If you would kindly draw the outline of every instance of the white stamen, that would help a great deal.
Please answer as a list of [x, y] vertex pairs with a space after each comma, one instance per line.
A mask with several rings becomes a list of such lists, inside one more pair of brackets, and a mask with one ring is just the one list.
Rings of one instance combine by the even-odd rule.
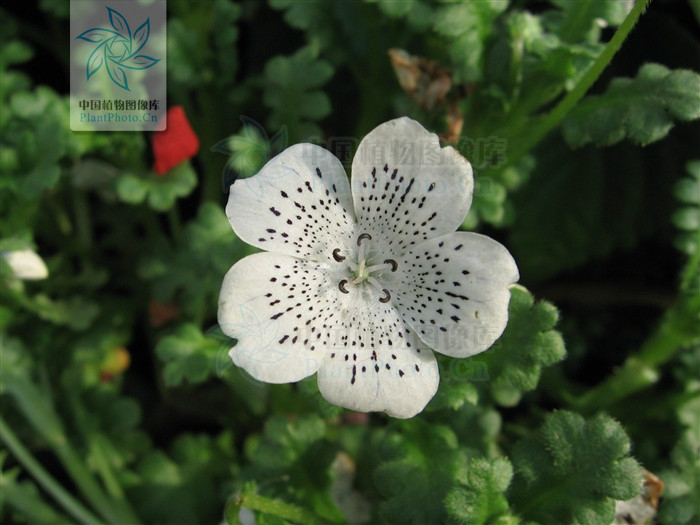
[[372, 273], [378, 271], [382, 271], [388, 269], [392, 269], [393, 266], [390, 264], [377, 264], [379, 265], [375, 265], [367, 267], [366, 270], [368, 273]]
[[360, 261], [364, 262], [365, 258], [365, 247], [366, 243], [359, 242], [359, 246], [358, 257], [358, 261]]
[[372, 277], [368, 277], [367, 280], [368, 282], [377, 288], [377, 290], [383, 293], [383, 286], [378, 282], [376, 278]]

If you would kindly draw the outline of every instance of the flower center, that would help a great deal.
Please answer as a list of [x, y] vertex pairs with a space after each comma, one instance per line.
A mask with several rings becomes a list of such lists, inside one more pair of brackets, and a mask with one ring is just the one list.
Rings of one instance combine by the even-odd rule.
[[398, 267], [398, 263], [392, 259], [386, 259], [380, 264], [367, 265], [371, 258], [368, 254], [369, 243], [372, 239], [371, 235], [367, 233], [363, 233], [358, 236], [356, 244], [358, 249], [352, 253], [350, 258], [341, 254], [341, 249], [337, 248], [332, 252], [334, 260], [344, 264], [352, 273], [353, 279], [343, 279], [338, 283], [339, 288], [342, 293], [350, 293], [349, 286], [361, 284], [367, 282], [381, 292], [382, 296], [379, 301], [385, 303], [389, 301], [391, 297], [390, 292], [380, 284], [374, 275], [381, 275], [384, 271], [389, 270], [394, 273]]

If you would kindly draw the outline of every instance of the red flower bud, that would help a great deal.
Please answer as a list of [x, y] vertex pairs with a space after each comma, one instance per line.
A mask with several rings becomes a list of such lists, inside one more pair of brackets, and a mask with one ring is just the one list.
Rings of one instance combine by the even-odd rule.
[[152, 146], [155, 159], [153, 168], [156, 173], [163, 175], [179, 164], [191, 158], [197, 154], [199, 147], [199, 140], [192, 128], [181, 106], [172, 106], [167, 113], [167, 130], [153, 133], [152, 140]]

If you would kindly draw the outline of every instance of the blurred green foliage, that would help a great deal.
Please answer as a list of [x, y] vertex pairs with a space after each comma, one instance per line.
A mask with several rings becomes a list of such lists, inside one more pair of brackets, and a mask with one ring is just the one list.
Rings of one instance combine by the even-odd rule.
[[[0, 15], [0, 252], [33, 250], [47, 262], [48, 279], [21, 281], [2, 257], [0, 322], [2, 421], [0, 520], [6, 523], [198, 523], [245, 522], [247, 510], [254, 512], [256, 523], [443, 523], [516, 525], [609, 524], [615, 516], [615, 501], [635, 497], [641, 490], [640, 462], [667, 483], [656, 517], [661, 525], [700, 524], [698, 437], [700, 338], [700, 162], [697, 158], [700, 76], [697, 3], [655, 1], [594, 87], [537, 146], [522, 149], [564, 97], [575, 90], [630, 12], [633, 3], [614, 0], [361, 1], [168, 1], [168, 104], [183, 106], [202, 146], [198, 156], [160, 177], [154, 171], [149, 137], [141, 133], [72, 133], [69, 128], [64, 42], [68, 42], [69, 1], [44, 0], [30, 6], [2, 5]], [[463, 125], [454, 144], [476, 168], [474, 204], [463, 226], [500, 238], [516, 256], [523, 286], [513, 287], [508, 328], [490, 351], [465, 361], [439, 357], [442, 384], [424, 413], [410, 420], [350, 413], [323, 400], [312, 377], [295, 385], [263, 385], [232, 365], [226, 353], [233, 344], [216, 327], [217, 296], [226, 270], [253, 250], [233, 234], [224, 211], [227, 188], [235, 178], [252, 176], [272, 157], [293, 143], [310, 141], [334, 148], [334, 138], [361, 137], [377, 124], [405, 113], [440, 134], [449, 132], [448, 117], [459, 116]], [[396, 47], [434, 62], [450, 78], [450, 92], [429, 108], [401, 88], [386, 51]], [[503, 151], [485, 151], [480, 141], [495, 138], [505, 144]]]

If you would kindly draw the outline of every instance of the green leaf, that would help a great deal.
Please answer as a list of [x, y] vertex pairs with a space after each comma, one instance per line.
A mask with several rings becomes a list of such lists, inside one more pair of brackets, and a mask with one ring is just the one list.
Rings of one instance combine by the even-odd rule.
[[604, 94], [596, 96], [590, 96], [581, 101], [565, 120], [563, 126], [564, 135], [568, 143], [573, 147], [579, 147], [591, 141], [602, 147], [614, 144], [626, 138], [644, 145], [654, 142], [666, 136], [676, 121], [687, 121], [700, 118], [700, 74], [687, 70], [671, 70], [660, 64], [649, 63], [643, 66], [635, 79], [623, 78], [614, 79]]
[[291, 141], [296, 142], [303, 139], [309, 139], [309, 134], [320, 136], [320, 130], [311, 123], [330, 114], [330, 101], [326, 94], [318, 89], [328, 81], [333, 74], [333, 68], [328, 62], [318, 59], [318, 48], [309, 45], [289, 57], [279, 56], [268, 61], [265, 67], [265, 87], [263, 98], [264, 104], [272, 110], [268, 122], [269, 129], [278, 129], [284, 126], [288, 127]]
[[223, 434], [217, 438], [206, 435], [180, 434], [173, 443], [169, 455], [159, 450], [153, 451], [141, 459], [137, 467], [137, 479], [128, 486], [127, 498], [136, 506], [139, 515], [145, 523], [217, 523], [221, 521], [221, 514], [226, 498], [226, 491], [220, 489], [237, 469], [231, 453], [232, 448], [231, 435]]
[[31, 60], [34, 54], [32, 48], [23, 42], [18, 40], [13, 40], [4, 42], [0, 51], [0, 62], [4, 68], [15, 64], [19, 64]]
[[318, 514], [335, 521], [341, 516], [330, 495], [332, 476], [331, 465], [337, 453], [336, 447], [326, 439], [326, 423], [316, 415], [302, 415], [292, 421], [282, 416], [271, 416], [267, 420], [262, 438], [251, 439], [246, 443], [247, 453], [252, 462], [252, 466], [247, 472], [248, 479], [254, 480], [262, 486], [266, 495], [280, 497], [306, 508], [312, 509]]
[[139, 204], [144, 200], [148, 192], [149, 186], [138, 176], [127, 173], [119, 177], [116, 188], [119, 198], [124, 202], [131, 204]]
[[[271, 158], [273, 142], [269, 140], [264, 130], [258, 124], [251, 122], [245, 122], [240, 132], [228, 138], [220, 150], [230, 155], [229, 165], [242, 177], [248, 177], [253, 175], [258, 172], [267, 161]], [[287, 142], [283, 135], [287, 132], [284, 127], [284, 133], [278, 136], [285, 142]], [[284, 143], [283, 148], [287, 146]]]
[[476, 174], [472, 206], [463, 223], [463, 228], [469, 230], [475, 229], [481, 220], [499, 227], [510, 225], [515, 217], [512, 201], [508, 197], [508, 191], [519, 188], [529, 176], [534, 167], [534, 160], [532, 156], [527, 155], [514, 165], [506, 168], [500, 173], [497, 180], [491, 177], [477, 174], [480, 170], [499, 165], [505, 161], [507, 140], [499, 140], [495, 137], [491, 137], [486, 141], [482, 142], [478, 140], [473, 144], [459, 150], [470, 160]]
[[472, 229], [478, 225], [479, 220], [496, 225], [503, 225], [506, 219], [506, 202], [507, 192], [503, 185], [495, 181], [489, 177], [482, 176], [477, 178], [475, 182], [474, 201], [464, 222], [463, 226], [468, 229]]
[[0, 343], [2, 347], [3, 375], [0, 384], [0, 392], [5, 393], [6, 383], [7, 379], [15, 376], [22, 377], [29, 376], [34, 364], [31, 355], [24, 346], [21, 340], [16, 338], [8, 338], [4, 332], [0, 336]]
[[59, 180], [60, 174], [60, 169], [58, 165], [45, 163], [41, 163], [26, 175], [20, 188], [21, 193], [26, 197], [33, 200], [39, 197], [42, 192], [55, 186]]
[[360, 50], [367, 51], [366, 42], [363, 38], [367, 31], [366, 25], [367, 19], [361, 17], [362, 6], [360, 2], [331, 3], [327, 2], [300, 2], [293, 0], [270, 0], [270, 5], [273, 9], [284, 10], [284, 20], [291, 27], [305, 31], [308, 43], [324, 51], [324, 55], [329, 58], [332, 63], [339, 64], [348, 60], [349, 56], [353, 55], [358, 56]]
[[197, 176], [189, 162], [183, 162], [161, 177], [150, 171], [142, 176], [127, 172], [121, 175], [116, 182], [116, 191], [119, 198], [124, 202], [131, 204], [139, 204], [147, 198], [150, 207], [161, 212], [169, 210], [178, 198], [187, 196], [193, 191], [197, 184]]
[[177, 14], [168, 21], [168, 36], [169, 73], [172, 77], [175, 89], [216, 89], [217, 95], [222, 91], [224, 99], [231, 96], [230, 81], [235, 77], [238, 67], [238, 56], [235, 44], [239, 34], [237, 26], [242, 10], [239, 4], [223, 0], [217, 0], [204, 3], [194, 3], [180, 2], [174, 3], [174, 10]]
[[670, 466], [657, 474], [665, 485], [659, 508], [659, 523], [666, 525], [695, 525], [700, 523], [700, 461], [697, 454], [700, 449], [700, 379], [700, 343], [695, 343], [680, 353], [673, 369], [676, 384], [683, 386], [684, 395], [679, 398], [680, 402], [675, 409], [678, 420], [685, 428], [670, 454]]
[[184, 241], [191, 253], [195, 254], [200, 258], [206, 260], [211, 267], [215, 268], [220, 272], [227, 271], [235, 260], [235, 255], [232, 250], [235, 237], [232, 231], [231, 226], [222, 208], [214, 203], [204, 203], [200, 208], [196, 220], [187, 225], [184, 235]]
[[7, 454], [4, 450], [0, 455], [0, 485], [2, 489], [3, 496], [0, 500], [0, 516], [8, 516], [8, 506], [25, 518], [27, 522], [50, 524], [69, 523], [71, 520], [57, 512], [51, 505], [44, 500], [36, 485], [31, 481], [26, 480], [22, 481], [17, 480], [21, 470], [17, 468], [6, 470], [4, 464]]
[[158, 211], [166, 211], [172, 207], [178, 197], [184, 197], [188, 195], [193, 191], [197, 184], [197, 177], [189, 162], [184, 162], [173, 169], [163, 176], [151, 176], [148, 180], [149, 184], [148, 201], [150, 206]]
[[687, 430], [681, 439], [674, 448], [671, 454], [671, 458], [674, 468], [660, 473], [660, 477], [665, 483], [664, 497], [659, 508], [659, 520], [665, 525], [689, 525], [698, 523], [700, 519], [700, 463], [698, 459], [698, 450], [700, 446], [700, 437], [697, 430], [692, 428]]
[[100, 310], [98, 305], [79, 296], [63, 299], [53, 299], [45, 294], [38, 294], [29, 300], [26, 304], [36, 315], [43, 319], [58, 325], [64, 325], [78, 331], [87, 329], [92, 323], [98, 315]]
[[[152, 292], [156, 299], [162, 302], [177, 300], [179, 306], [187, 315], [196, 317], [201, 316], [209, 309], [215, 309], [223, 277], [237, 259], [252, 252], [251, 248], [246, 246], [236, 238], [222, 208], [212, 203], [206, 203], [201, 206], [197, 218], [186, 226], [181, 241], [174, 247], [162, 239], [152, 244], [150, 253], [139, 263], [139, 275], [144, 279], [152, 281]], [[197, 279], [192, 276], [207, 275], [207, 279]]]
[[689, 176], [679, 181], [674, 188], [674, 193], [677, 199], [684, 203], [695, 204], [700, 204], [700, 160], [696, 160], [694, 161], [690, 161], [686, 166], [686, 170]]
[[483, 458], [471, 458], [461, 474], [460, 484], [451, 489], [445, 500], [448, 515], [458, 523], [466, 525], [490, 525], [497, 524], [502, 525], [519, 523], [518, 519], [510, 514], [508, 501], [505, 492], [510, 483], [513, 473], [512, 467], [507, 458], [497, 458], [490, 460]]
[[550, 366], [563, 359], [566, 354], [564, 342], [560, 333], [553, 329], [558, 320], [558, 311], [552, 304], [545, 301], [535, 302], [533, 297], [524, 287], [514, 285], [511, 289], [511, 298], [509, 306], [509, 322], [503, 334], [490, 350], [479, 356], [479, 361], [484, 361], [488, 371], [489, 380], [483, 384], [495, 402], [503, 406], [513, 406], [519, 402], [523, 392], [535, 389], [539, 380], [542, 368]]
[[318, 385], [318, 381], [315, 375], [312, 375], [296, 384], [299, 392], [309, 399], [312, 403], [319, 415], [325, 419], [335, 418], [341, 415], [346, 410], [341, 407], [330, 403], [324, 399], [319, 390]]
[[482, 68], [484, 45], [494, 27], [494, 19], [508, 7], [508, 0], [486, 0], [477, 2], [468, 2], [449, 4], [435, 10], [433, 27], [436, 33], [448, 38], [448, 48], [455, 71], [455, 80], [459, 82], [468, 82], [480, 79], [482, 75]]
[[558, 411], [549, 415], [540, 429], [534, 436], [523, 440], [517, 444], [511, 456], [516, 472], [511, 491], [511, 501], [517, 513], [542, 525], [558, 525], [565, 523], [572, 525], [598, 525], [612, 523], [615, 513], [615, 500], [624, 500], [632, 498], [640, 492], [642, 484], [641, 466], [629, 456], [630, 446], [629, 440], [621, 425], [608, 416], [601, 414], [587, 421], [580, 415], [565, 411]]
[[[691, 161], [685, 166], [689, 176], [678, 181], [674, 187], [674, 194], [678, 200], [689, 205], [676, 210], [672, 217], [672, 221], [681, 231], [674, 240], [675, 246], [682, 251], [691, 256], [697, 253], [700, 245], [700, 161]], [[697, 257], [693, 260], [697, 261]]]
[[[455, 411], [460, 409], [465, 404], [475, 405], [478, 400], [478, 389], [468, 380], [472, 379], [469, 375], [457, 374], [453, 374], [441, 372], [441, 379], [438, 391], [426, 408], [427, 411], [433, 411], [446, 408]], [[457, 365], [450, 362], [451, 372], [457, 369]], [[447, 361], [440, 360], [441, 364]]]
[[[252, 453], [251, 459], [256, 466], [265, 471], [278, 473], [303, 468], [304, 461], [313, 459], [309, 452], [318, 448], [325, 436], [326, 429], [325, 424], [317, 415], [303, 415], [297, 421], [293, 422], [282, 416], [272, 417], [265, 423], [264, 437]], [[316, 486], [323, 486], [328, 480], [328, 473], [311, 471], [304, 473], [300, 471], [296, 473], [308, 481], [312, 480]]]
[[449, 427], [435, 424], [430, 424], [420, 420], [411, 420], [400, 425], [400, 432], [389, 434], [381, 446], [380, 453], [386, 460], [378, 466], [374, 473], [374, 481], [379, 493], [384, 499], [381, 505], [382, 516], [390, 523], [413, 523], [422, 525], [429, 523], [445, 523], [446, 513], [443, 501], [466, 461], [467, 452], [459, 447], [457, 437]]
[[676, 130], [678, 141], [665, 140], [642, 150], [627, 141], [605, 149], [597, 148], [590, 144], [579, 150], [571, 151], [559, 136], [552, 135], [536, 150], [537, 166], [527, 184], [512, 196], [517, 220], [513, 221], [506, 244], [513, 253], [521, 274], [530, 283], [550, 279], [564, 271], [569, 271], [587, 264], [597, 263], [614, 252], [621, 253], [632, 248], [643, 239], [669, 237], [665, 229], [676, 203], [670, 191], [692, 150], [692, 146], [700, 137], [692, 125]]
[[220, 353], [227, 351], [218, 340], [207, 337], [194, 325], [189, 323], [180, 326], [174, 335], [166, 337], [160, 341], [156, 347], [156, 354], [166, 363], [163, 375], [165, 383], [169, 386], [178, 386], [186, 382], [194, 384], [204, 381], [219, 371], [218, 367], [221, 360]]
[[613, 0], [579, 0], [575, 1], [559, 0], [553, 0], [554, 4], [562, 10], [558, 12], [547, 12], [547, 18], [548, 24], [557, 35], [566, 42], [575, 43], [584, 41], [595, 42], [599, 41], [601, 28], [610, 25], [615, 26], [621, 23], [629, 10], [624, 2]]

